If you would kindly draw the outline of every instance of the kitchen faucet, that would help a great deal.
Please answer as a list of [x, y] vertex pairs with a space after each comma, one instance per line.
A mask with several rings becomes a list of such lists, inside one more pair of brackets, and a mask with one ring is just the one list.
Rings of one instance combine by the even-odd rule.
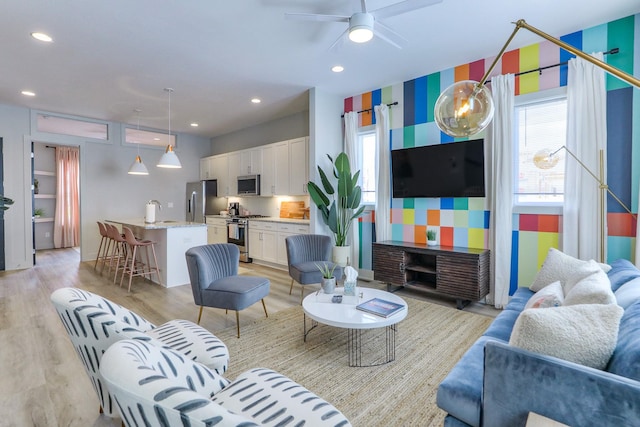
[[158, 210], [161, 210], [162, 208], [161, 204], [158, 200], [154, 199], [148, 201], [148, 204], [155, 204], [158, 208]]

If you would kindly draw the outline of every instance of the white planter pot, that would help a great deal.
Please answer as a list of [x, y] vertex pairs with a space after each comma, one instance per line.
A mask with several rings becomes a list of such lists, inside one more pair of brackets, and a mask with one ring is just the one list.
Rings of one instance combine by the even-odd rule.
[[427, 245], [430, 246], [435, 246], [437, 245], [437, 241], [435, 240], [427, 240]]
[[350, 246], [334, 246], [332, 254], [332, 261], [336, 264], [341, 265], [339, 266], [345, 267], [348, 263], [353, 264], [352, 260], [349, 259], [351, 252]]
[[336, 284], [336, 279], [337, 278], [333, 277], [329, 279], [325, 278], [322, 278], [322, 282], [321, 283], [322, 289], [325, 294], [332, 294], [335, 292]]

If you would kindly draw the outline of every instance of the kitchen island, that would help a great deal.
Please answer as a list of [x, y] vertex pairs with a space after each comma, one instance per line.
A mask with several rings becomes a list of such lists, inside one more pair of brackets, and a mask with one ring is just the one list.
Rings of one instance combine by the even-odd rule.
[[[161, 284], [166, 287], [171, 287], [189, 284], [190, 282], [186, 261], [185, 253], [189, 248], [207, 244], [207, 224], [168, 220], [151, 223], [145, 223], [143, 219], [109, 220], [107, 222], [129, 227], [137, 238], [154, 241], [158, 264], [162, 277]], [[157, 277], [152, 274], [152, 280], [157, 283]]]

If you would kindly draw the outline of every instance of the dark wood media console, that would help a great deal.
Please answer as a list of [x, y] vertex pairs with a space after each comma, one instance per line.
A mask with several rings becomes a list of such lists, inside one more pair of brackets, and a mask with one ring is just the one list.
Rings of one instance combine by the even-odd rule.
[[373, 264], [374, 278], [379, 281], [387, 283], [387, 289], [391, 292], [392, 285], [424, 289], [456, 299], [458, 309], [463, 308], [469, 301], [479, 301], [489, 293], [490, 267], [490, 250], [455, 247], [434, 246], [396, 241], [373, 242]]

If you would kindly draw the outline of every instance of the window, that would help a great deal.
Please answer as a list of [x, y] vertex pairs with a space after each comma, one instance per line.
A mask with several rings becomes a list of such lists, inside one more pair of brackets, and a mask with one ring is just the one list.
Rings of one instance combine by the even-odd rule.
[[534, 154], [544, 149], [554, 151], [565, 145], [566, 141], [566, 126], [567, 106], [566, 95], [547, 99], [516, 103], [515, 112], [515, 129], [516, 147], [514, 158], [515, 165], [514, 170], [514, 204], [524, 204], [560, 206], [563, 202], [564, 184], [564, 150], [557, 153], [559, 160], [555, 167], [548, 169], [540, 169], [533, 162]]
[[362, 199], [361, 204], [368, 205], [374, 205], [376, 200], [376, 180], [375, 167], [376, 145], [376, 137], [375, 132], [371, 131], [359, 133], [359, 149], [361, 150], [359, 158], [361, 159], [360, 174], [362, 193]]
[[39, 132], [59, 134], [101, 140], [108, 140], [108, 127], [106, 123], [87, 120], [68, 118], [47, 114], [42, 114], [38, 113], [36, 119], [36, 130]]

